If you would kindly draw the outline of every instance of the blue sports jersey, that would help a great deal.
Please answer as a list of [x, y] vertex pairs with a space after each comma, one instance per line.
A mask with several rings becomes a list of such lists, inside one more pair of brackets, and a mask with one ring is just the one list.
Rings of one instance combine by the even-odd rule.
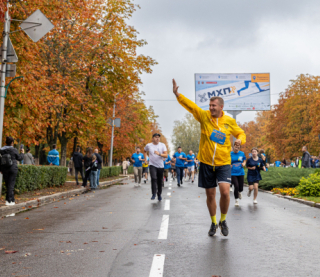
[[142, 167], [142, 161], [139, 161], [139, 156], [140, 158], [140, 159], [144, 159], [144, 155], [142, 153], [136, 154], [138, 153], [134, 153], [131, 158], [135, 161], [133, 165], [135, 167]]
[[185, 167], [184, 162], [184, 160], [181, 160], [180, 157], [183, 158], [187, 158], [186, 154], [184, 152], [178, 153], [180, 152], [176, 152], [173, 156], [175, 159], [176, 157], [176, 167]]
[[276, 167], [280, 167], [281, 163], [280, 161], [276, 161], [275, 164]]
[[192, 155], [188, 155], [187, 158], [187, 160], [193, 160], [190, 162], [188, 162], [188, 167], [191, 167], [195, 165], [194, 159], [195, 161], [195, 156], [193, 153]]
[[244, 176], [245, 174], [244, 170], [242, 166], [243, 161], [246, 160], [246, 156], [245, 156], [244, 152], [240, 151], [238, 153], [234, 153], [232, 150], [231, 155], [231, 164], [232, 166], [231, 171], [231, 175], [234, 176]]
[[171, 160], [171, 159], [169, 155], [168, 156], [167, 158], [164, 162], [164, 169], [168, 169], [171, 168], [171, 163], [166, 164], [166, 162], [172, 161]]

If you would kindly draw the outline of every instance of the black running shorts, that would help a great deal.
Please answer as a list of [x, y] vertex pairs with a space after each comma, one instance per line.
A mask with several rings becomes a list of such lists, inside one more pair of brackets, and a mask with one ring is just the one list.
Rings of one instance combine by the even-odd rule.
[[141, 173], [145, 174], [143, 173], [148, 173], [149, 171], [149, 167], [143, 167], [143, 172]]
[[200, 163], [198, 188], [199, 187], [201, 187], [206, 189], [218, 187], [217, 186], [218, 183], [227, 183], [231, 184], [231, 167], [230, 165], [218, 166], [215, 167], [215, 170], [213, 170], [213, 166], [208, 165], [203, 163]]

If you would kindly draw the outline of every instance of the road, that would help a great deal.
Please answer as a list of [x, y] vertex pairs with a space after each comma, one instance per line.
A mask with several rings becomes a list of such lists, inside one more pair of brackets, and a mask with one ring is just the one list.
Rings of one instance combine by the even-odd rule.
[[[57, 202], [26, 212], [0, 220], [0, 249], [6, 247], [0, 251], [0, 276], [89, 276], [132, 277], [154, 276], [179, 277], [246, 276], [320, 276], [318, 252], [320, 248], [320, 210], [263, 193], [258, 194], [258, 205], [253, 205], [252, 200], [245, 195], [241, 201], [239, 209], [234, 206], [234, 198], [231, 194], [231, 203], [227, 219], [230, 231], [229, 236], [224, 238], [219, 232], [215, 237], [209, 237], [207, 233], [211, 223], [205, 202], [205, 191], [186, 181], [179, 189], [174, 181], [166, 182], [163, 194], [163, 202], [151, 201], [150, 183], [144, 184], [139, 188], [134, 188], [132, 181], [125, 181], [125, 184], [78, 196], [73, 199]], [[17, 250], [15, 254], [5, 254], [4, 250]]]

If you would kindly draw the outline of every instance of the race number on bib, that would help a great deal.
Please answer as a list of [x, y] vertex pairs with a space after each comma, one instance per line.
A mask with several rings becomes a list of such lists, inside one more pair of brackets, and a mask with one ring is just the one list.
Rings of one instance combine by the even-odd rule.
[[226, 138], [226, 134], [223, 133], [217, 130], [213, 130], [212, 135], [211, 133], [210, 140], [211, 140], [219, 144], [223, 145], [225, 142]]

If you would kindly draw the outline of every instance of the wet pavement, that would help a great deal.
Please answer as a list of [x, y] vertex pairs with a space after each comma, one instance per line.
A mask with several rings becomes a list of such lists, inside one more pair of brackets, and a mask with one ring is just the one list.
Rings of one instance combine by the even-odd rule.
[[[178, 188], [175, 181], [167, 182], [163, 191], [163, 202], [151, 201], [150, 183], [144, 184], [139, 188], [134, 188], [131, 180], [124, 184], [54, 203], [0, 220], [0, 276], [100, 276], [125, 277], [162, 276], [179, 277], [246, 276], [320, 276], [318, 252], [320, 248], [320, 209], [314, 208], [263, 193], [258, 194], [258, 205], [254, 205], [252, 199], [246, 196], [246, 188], [239, 208], [235, 207], [233, 193], [227, 220], [230, 232], [228, 237], [224, 237], [219, 233], [214, 237], [208, 237], [207, 233], [211, 223], [205, 202], [205, 191], [186, 181], [183, 187]], [[4, 250], [17, 250], [15, 254], [5, 254]], [[217, 218], [221, 218], [219, 210]]]

